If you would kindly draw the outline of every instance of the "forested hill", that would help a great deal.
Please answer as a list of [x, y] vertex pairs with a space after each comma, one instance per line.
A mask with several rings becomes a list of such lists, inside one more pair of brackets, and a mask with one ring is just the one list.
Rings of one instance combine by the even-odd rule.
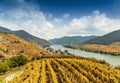
[[120, 30], [116, 30], [118, 31], [114, 31], [105, 35], [98, 37], [97, 37], [93, 39], [89, 40], [83, 44], [98, 44], [107, 45], [111, 44], [115, 42], [120, 42]]
[[95, 38], [95, 36], [84, 36], [86, 37], [78, 36], [73, 36], [69, 37], [65, 37], [57, 38], [49, 40], [50, 44], [62, 44], [60, 45], [66, 44], [79, 45], [80, 45], [89, 40]]
[[38, 46], [44, 47], [48, 47], [50, 45], [48, 41], [44, 39], [39, 38], [32, 35], [23, 30], [19, 30], [17, 31], [13, 31], [12, 33], [24, 39], [25, 40], [26, 40], [31, 43], [36, 44]]

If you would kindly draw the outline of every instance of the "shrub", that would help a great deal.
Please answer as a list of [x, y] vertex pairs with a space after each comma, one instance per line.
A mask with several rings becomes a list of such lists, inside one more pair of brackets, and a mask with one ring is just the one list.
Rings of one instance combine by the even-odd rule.
[[66, 53], [68, 53], [68, 50], [63, 51]]
[[26, 64], [28, 60], [27, 59], [24, 55], [18, 55], [20, 56], [15, 56], [10, 58], [9, 61], [10, 67], [14, 67], [19, 66]]
[[8, 64], [5, 62], [0, 62], [0, 73], [5, 72], [10, 69]]
[[99, 60], [99, 63], [104, 64], [108, 63], [104, 60]]
[[2, 55], [0, 55], [0, 58], [4, 58], [4, 56]]
[[120, 70], [120, 65], [119, 65], [114, 68]]

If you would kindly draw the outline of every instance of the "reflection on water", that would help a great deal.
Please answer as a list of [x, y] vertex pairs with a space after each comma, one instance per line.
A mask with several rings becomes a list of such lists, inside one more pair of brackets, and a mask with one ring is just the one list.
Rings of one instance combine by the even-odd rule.
[[120, 56], [115, 56], [106, 54], [102, 54], [98, 53], [88, 52], [76, 49], [66, 48], [61, 45], [53, 45], [50, 47], [56, 50], [57, 50], [61, 49], [62, 51], [67, 50], [68, 50], [69, 53], [79, 56], [89, 57], [99, 59], [104, 60], [111, 64], [112, 66], [116, 66], [120, 64]]

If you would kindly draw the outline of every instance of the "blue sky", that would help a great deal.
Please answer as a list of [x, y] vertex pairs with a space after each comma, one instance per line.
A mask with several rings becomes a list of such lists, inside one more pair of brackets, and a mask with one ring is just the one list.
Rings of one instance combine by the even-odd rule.
[[67, 12], [72, 14], [70, 15], [74, 16], [72, 17], [76, 16], [78, 17], [90, 14], [91, 12], [95, 10], [100, 10], [98, 11], [104, 12], [109, 14], [109, 12], [112, 16], [113, 12], [114, 11], [118, 11], [117, 10], [117, 8], [120, 8], [118, 7], [117, 6], [116, 10], [113, 9], [115, 8], [114, 7], [119, 0], [26, 0], [26, 2], [31, 3], [37, 3], [40, 9], [45, 13], [51, 13], [55, 16], [56, 16], [60, 17], [62, 13], [63, 14]]
[[0, 26], [6, 27], [13, 30], [18, 30], [22, 29], [36, 36], [41, 38], [48, 39], [65, 36], [74, 36], [78, 35], [82, 36], [97, 35], [102, 35], [109, 32], [120, 29], [120, 9], [119, 11], [120, 5], [120, 0], [0, 0]]

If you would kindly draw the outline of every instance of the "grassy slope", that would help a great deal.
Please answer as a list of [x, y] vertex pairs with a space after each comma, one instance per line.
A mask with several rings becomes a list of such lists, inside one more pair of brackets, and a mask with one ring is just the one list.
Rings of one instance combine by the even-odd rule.
[[80, 48], [90, 51], [97, 52], [110, 54], [115, 55], [120, 55], [120, 46], [111, 46], [101, 45], [91, 44], [87, 44], [89, 45], [84, 45]]
[[3, 27], [0, 26], [0, 32], [5, 32], [14, 34], [20, 37], [29, 42], [38, 46], [43, 47], [50, 46], [49, 42], [48, 41], [37, 37], [32, 35], [27, 32], [23, 30], [21, 30], [13, 31], [7, 28]]
[[89, 51], [91, 52], [102, 53], [114, 55], [120, 55], [120, 45], [117, 45], [120, 43], [114, 43], [108, 46], [108, 45], [91, 44], [86, 44], [81, 46], [69, 45], [64, 45], [62, 46], [75, 49], [79, 49]]
[[22, 38], [27, 41], [40, 47], [46, 47], [50, 46], [50, 45], [48, 41], [34, 36], [30, 34], [23, 30], [17, 30], [19, 31], [14, 31], [10, 32]]
[[115, 42], [111, 44], [109, 45], [111, 46], [120, 46], [120, 42]]
[[42, 55], [42, 53], [45, 53], [44, 50], [43, 50], [32, 44], [27, 42], [27, 41], [24, 40], [12, 34], [4, 33], [0, 33], [0, 55], [5, 56], [3, 57], [8, 58], [14, 56], [21, 54], [19, 53], [25, 54], [26, 57], [30, 58], [35, 55]]

